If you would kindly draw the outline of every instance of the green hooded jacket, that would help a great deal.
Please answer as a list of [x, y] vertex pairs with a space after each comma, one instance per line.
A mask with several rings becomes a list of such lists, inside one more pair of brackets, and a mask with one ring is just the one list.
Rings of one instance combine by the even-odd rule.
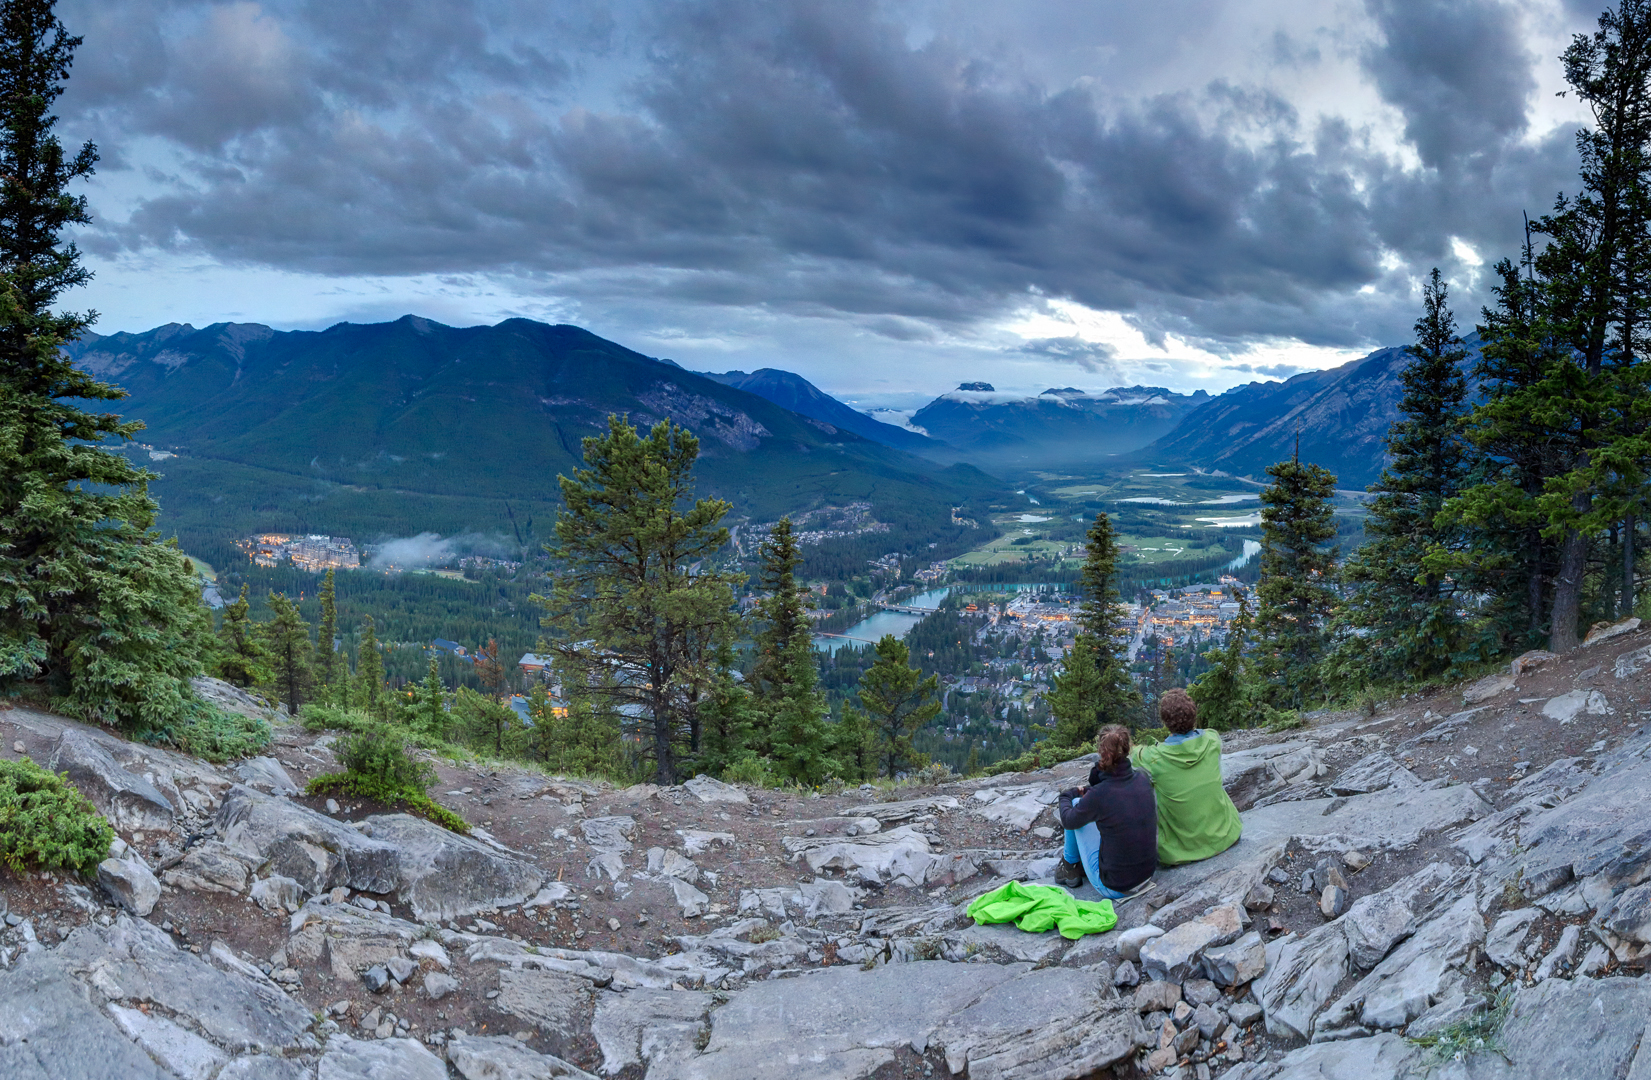
[[1170, 866], [1206, 859], [1231, 847], [1242, 835], [1242, 820], [1223, 787], [1220, 767], [1221, 739], [1214, 730], [1203, 729], [1185, 742], [1136, 747], [1130, 755], [1132, 762], [1152, 775], [1157, 799], [1159, 863]]

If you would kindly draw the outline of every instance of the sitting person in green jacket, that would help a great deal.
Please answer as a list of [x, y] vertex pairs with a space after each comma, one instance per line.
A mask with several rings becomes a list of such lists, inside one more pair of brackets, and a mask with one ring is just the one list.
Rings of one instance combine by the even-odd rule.
[[1182, 689], [1171, 689], [1163, 694], [1159, 706], [1160, 719], [1171, 734], [1161, 744], [1137, 747], [1129, 756], [1133, 764], [1152, 775], [1157, 801], [1157, 842], [1159, 863], [1170, 866], [1206, 859], [1229, 848], [1240, 838], [1243, 822], [1223, 787], [1220, 767], [1221, 739], [1214, 730], [1197, 730], [1197, 705]]

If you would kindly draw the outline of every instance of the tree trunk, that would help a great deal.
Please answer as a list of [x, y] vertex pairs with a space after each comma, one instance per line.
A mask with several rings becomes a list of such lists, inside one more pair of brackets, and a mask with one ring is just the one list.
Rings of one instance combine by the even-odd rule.
[[1576, 648], [1579, 643], [1577, 632], [1587, 544], [1586, 538], [1579, 530], [1571, 529], [1566, 532], [1561, 547], [1560, 562], [1555, 585], [1549, 651], [1562, 654]]
[[1623, 529], [1622, 556], [1622, 583], [1621, 587], [1622, 605], [1620, 613], [1621, 618], [1632, 616], [1635, 604], [1634, 580], [1635, 556], [1635, 538], [1636, 520], [1634, 514], [1628, 514], [1625, 519]]

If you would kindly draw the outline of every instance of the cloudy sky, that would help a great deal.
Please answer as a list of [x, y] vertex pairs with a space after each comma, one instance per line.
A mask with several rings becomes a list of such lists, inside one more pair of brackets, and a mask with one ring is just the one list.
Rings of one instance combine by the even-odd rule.
[[302, 329], [416, 313], [459, 326], [518, 316], [577, 323], [631, 347], [703, 370], [786, 367], [861, 405], [917, 404], [967, 378], [1018, 390], [1142, 383], [1211, 390], [1335, 363], [1409, 338], [1422, 274], [1437, 264], [1456, 286], [1459, 318], [1471, 327], [1492, 262], [1515, 251], [1523, 209], [1538, 214], [1575, 183], [1574, 133], [1583, 116], [1563, 90], [1556, 57], [1574, 32], [1591, 30], [1599, 0], [890, 0], [346, 0], [199, 3], [188, 0], [62, 0], [61, 17], [85, 39], [61, 110], [66, 137], [94, 139], [104, 158], [87, 190], [97, 222], [78, 239], [98, 277], [78, 301], [101, 311], [100, 332], [231, 320]]

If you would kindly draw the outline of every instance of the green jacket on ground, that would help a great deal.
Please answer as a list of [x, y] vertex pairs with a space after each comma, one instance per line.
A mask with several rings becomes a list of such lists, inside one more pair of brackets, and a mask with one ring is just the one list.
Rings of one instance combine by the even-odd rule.
[[1105, 933], [1117, 923], [1117, 916], [1109, 899], [1093, 902], [1076, 900], [1068, 891], [1057, 886], [1025, 885], [1017, 881], [1010, 881], [1003, 886], [979, 897], [968, 906], [967, 914], [979, 924], [1013, 922], [1024, 931], [1040, 933], [1057, 927], [1064, 938], [1075, 940], [1090, 933]]
[[1152, 776], [1157, 797], [1159, 862], [1170, 866], [1206, 859], [1231, 847], [1241, 836], [1243, 822], [1223, 787], [1220, 767], [1221, 739], [1214, 730], [1201, 729], [1185, 741], [1138, 747], [1131, 752], [1131, 761]]

